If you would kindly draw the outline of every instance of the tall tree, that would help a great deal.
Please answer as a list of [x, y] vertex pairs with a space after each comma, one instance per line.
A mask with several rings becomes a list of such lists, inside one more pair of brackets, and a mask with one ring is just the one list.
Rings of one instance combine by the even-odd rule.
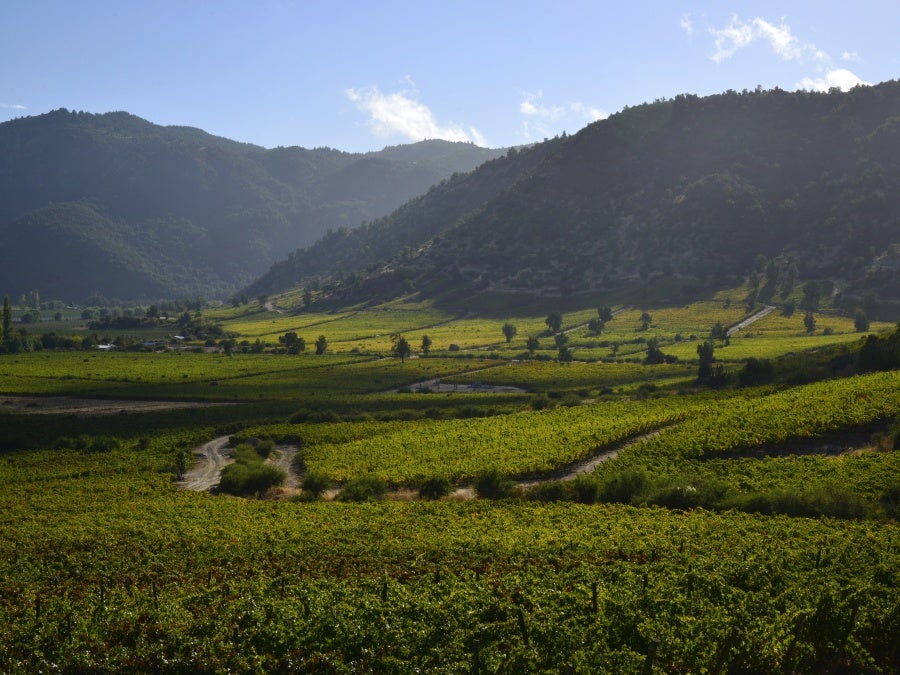
[[324, 335], [320, 335], [315, 342], [315, 353], [318, 355], [323, 355], [327, 348], [328, 344], [327, 340]]
[[714, 345], [712, 341], [707, 341], [697, 346], [697, 351], [699, 359], [698, 378], [698, 382], [703, 383], [707, 383], [712, 379], [713, 373], [713, 364], [715, 360], [714, 351]]
[[428, 356], [430, 349], [432, 345], [432, 339], [427, 335], [422, 335], [421, 347], [422, 353], [426, 356]]
[[611, 308], [608, 306], [602, 306], [598, 308], [598, 318], [604, 323], [612, 320], [613, 316]]
[[551, 312], [545, 320], [546, 324], [553, 333], [557, 333], [560, 329], [562, 324], [562, 315], [557, 312]]
[[409, 342], [400, 334], [394, 334], [392, 338], [393, 345], [392, 352], [395, 356], [399, 356], [401, 358], [401, 362], [405, 362], [405, 358], [411, 355], [412, 351]]
[[510, 343], [517, 333], [517, 327], [508, 322], [503, 324], [502, 331], [505, 337], [507, 343]]
[[4, 299], [2, 319], [2, 336], [4, 344], [8, 342], [12, 319], [10, 303], [8, 295], [4, 295]]
[[535, 336], [529, 336], [526, 340], [526, 348], [528, 351], [530, 356], [533, 356], [535, 351], [540, 348], [540, 343], [539, 339]]
[[804, 325], [806, 329], [807, 333], [811, 334], [815, 332], [816, 326], [816, 320], [814, 316], [813, 312], [807, 312], [804, 317]]

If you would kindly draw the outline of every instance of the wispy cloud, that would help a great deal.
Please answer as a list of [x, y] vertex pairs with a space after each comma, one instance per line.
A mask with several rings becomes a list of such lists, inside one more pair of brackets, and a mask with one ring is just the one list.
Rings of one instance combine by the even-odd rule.
[[690, 14], [684, 14], [680, 20], [679, 25], [685, 32], [689, 37], [693, 36], [694, 30], [694, 26], [693, 21]]
[[399, 134], [414, 142], [427, 139], [440, 139], [452, 141], [469, 141], [481, 146], [486, 146], [485, 137], [475, 128], [470, 126], [466, 128], [455, 123], [440, 124], [429, 107], [419, 101], [414, 90], [405, 90], [389, 94], [381, 92], [377, 87], [349, 88], [344, 91], [347, 98], [356, 104], [357, 108], [369, 115], [367, 123], [375, 135], [384, 138]]
[[[869, 84], [851, 71], [841, 68], [837, 69], [833, 68], [833, 60], [826, 52], [816, 47], [814, 43], [801, 40], [782, 19], [778, 25], [759, 17], [744, 22], [734, 14], [727, 25], [721, 28], [711, 27], [708, 32], [713, 36], [715, 51], [710, 57], [715, 63], [721, 63], [731, 58], [738, 52], [756, 42], [767, 43], [775, 54], [787, 61], [814, 65], [819, 74], [815, 77], [806, 77], [797, 84], [798, 88], [823, 91], [836, 87], [846, 91], [856, 86]], [[841, 61], [859, 61], [859, 56], [854, 52], [845, 51], [841, 55]]]
[[827, 91], [832, 88], [837, 88], [846, 91], [860, 85], [869, 86], [871, 83], [864, 81], [852, 72], [846, 69], [835, 69], [827, 72], [823, 77], [813, 78], [807, 77], [797, 84], [798, 88], [816, 91]]
[[576, 129], [580, 128], [587, 122], [594, 122], [608, 117], [609, 113], [601, 108], [576, 101], [561, 105], [552, 105], [544, 103], [543, 98], [544, 94], [541, 90], [532, 94], [526, 94], [519, 106], [519, 112], [523, 117], [521, 135], [530, 140], [541, 137], [547, 137], [568, 127]]
[[777, 25], [758, 17], [745, 22], [733, 15], [730, 22], [722, 28], [713, 27], [708, 30], [714, 39], [715, 51], [710, 58], [716, 63], [720, 63], [732, 57], [739, 51], [758, 41], [768, 42], [773, 52], [785, 60], [808, 60], [819, 61], [828, 60], [828, 56], [812, 43], [803, 42], [792, 33], [791, 29], [783, 20]]
[[564, 108], [557, 106], [548, 106], [542, 104], [543, 92], [539, 91], [535, 94], [526, 95], [525, 99], [521, 102], [519, 107], [520, 113], [529, 117], [543, 118], [549, 120], [557, 120], [563, 116]]
[[27, 106], [22, 105], [20, 104], [16, 104], [0, 103], [0, 108], [18, 110], [28, 110]]

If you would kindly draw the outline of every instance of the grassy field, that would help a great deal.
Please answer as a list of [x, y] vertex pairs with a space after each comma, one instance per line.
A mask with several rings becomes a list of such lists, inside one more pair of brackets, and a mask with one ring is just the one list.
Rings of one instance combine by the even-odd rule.
[[[771, 314], [715, 348], [729, 374], [714, 388], [697, 383], [697, 346], [716, 324], [733, 325], [748, 315], [741, 288], [686, 307], [624, 307], [596, 336], [583, 325], [598, 315], [596, 307], [569, 308], [562, 316], [576, 362], [558, 363], [540, 306], [510, 317], [443, 312], [414, 298], [331, 313], [267, 313], [258, 302], [202, 312], [236, 337], [234, 356], [183, 349], [154, 352], [41, 351], [0, 356], [0, 401], [24, 394], [232, 402], [230, 406], [109, 415], [36, 415], [0, 404], [0, 514], [0, 671], [7, 672], [657, 672], [895, 672], [900, 658], [900, 552], [898, 537], [900, 454], [893, 435], [900, 412], [900, 370], [844, 376], [861, 336], [847, 317], [819, 313], [816, 334], [806, 335], [801, 316]], [[359, 502], [318, 499], [309, 491], [276, 487], [252, 499], [179, 490], [175, 479], [201, 443], [227, 434], [296, 446], [299, 472], [347, 489], [356, 481], [384, 480], [391, 498]], [[279, 336], [289, 331], [330, 342], [325, 355], [275, 353]], [[748, 357], [772, 359], [774, 376], [767, 383], [739, 388], [736, 375]], [[401, 360], [390, 356], [392, 334], [403, 334], [417, 351], [424, 333], [433, 339], [431, 356]], [[572, 464], [615, 448], [619, 453], [578, 478], [560, 481]], [[461, 493], [432, 502], [415, 496], [430, 479], [442, 479]], [[642, 365], [651, 337], [677, 362]], [[538, 334], [544, 346], [528, 359], [524, 338]], [[517, 326], [517, 337], [508, 346], [500, 329], [505, 320]], [[494, 498], [466, 499], [466, 489], [487, 496], [486, 479], [494, 480]], [[517, 387], [526, 393], [490, 393], [493, 385]], [[298, 298], [274, 299], [276, 307], [298, 307]], [[640, 323], [643, 310], [653, 315], [646, 331]], [[257, 338], [270, 347], [249, 353]]]

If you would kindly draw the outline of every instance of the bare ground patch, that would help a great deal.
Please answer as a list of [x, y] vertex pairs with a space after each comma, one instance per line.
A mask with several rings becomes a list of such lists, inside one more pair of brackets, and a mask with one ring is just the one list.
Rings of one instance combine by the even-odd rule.
[[75, 415], [83, 417], [150, 412], [230, 405], [235, 405], [229, 402], [163, 401], [113, 399], [96, 399], [52, 396], [48, 397], [2, 395], [0, 399], [0, 414], [28, 414], [37, 415], [42, 414]]

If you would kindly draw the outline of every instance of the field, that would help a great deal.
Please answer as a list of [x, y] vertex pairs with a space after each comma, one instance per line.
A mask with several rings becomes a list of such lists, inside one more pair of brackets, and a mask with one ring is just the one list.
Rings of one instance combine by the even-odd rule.
[[[414, 298], [328, 313], [263, 311], [259, 304], [203, 310], [236, 340], [232, 357], [190, 342], [165, 351], [43, 351], [0, 355], [0, 482], [0, 672], [574, 672], [895, 672], [900, 658], [900, 455], [895, 438], [900, 409], [900, 370], [850, 373], [862, 338], [849, 318], [822, 312], [815, 335], [806, 334], [801, 317], [771, 314], [716, 345], [717, 364], [725, 367], [714, 387], [698, 382], [698, 349], [715, 324], [734, 325], [749, 314], [740, 288], [685, 307], [620, 307], [598, 336], [585, 325], [598, 314], [591, 306], [562, 315], [574, 361], [560, 364], [542, 312], [509, 308], [509, 317], [446, 313]], [[307, 489], [274, 487], [253, 499], [179, 489], [176, 481], [200, 444], [227, 434], [244, 441], [267, 438], [297, 450], [297, 479], [314, 476], [332, 486], [322, 497]], [[40, 398], [15, 406], [13, 396], [82, 396], [77, 412], [33, 414]], [[90, 398], [156, 402], [148, 412], [89, 413]], [[360, 481], [382, 481], [388, 493], [360, 503], [333, 494]], [[423, 334], [432, 338], [431, 353], [401, 360], [391, 355], [392, 336], [400, 333], [418, 353]], [[768, 381], [738, 386], [748, 357], [772, 360]], [[452, 493], [439, 500], [419, 499], [416, 492], [435, 478], [446, 482]], [[308, 351], [288, 355], [277, 338], [292, 330], [306, 338]], [[642, 364], [651, 337], [675, 362]], [[329, 339], [325, 355], [311, 353], [318, 334]], [[165, 402], [231, 405], [166, 409]], [[292, 309], [300, 298], [274, 298], [276, 308]], [[534, 334], [543, 346], [529, 355], [524, 339]], [[509, 344], [500, 329], [506, 321], [518, 328]], [[594, 459], [592, 470], [576, 476], [572, 468]], [[653, 315], [644, 330], [641, 312]]]

